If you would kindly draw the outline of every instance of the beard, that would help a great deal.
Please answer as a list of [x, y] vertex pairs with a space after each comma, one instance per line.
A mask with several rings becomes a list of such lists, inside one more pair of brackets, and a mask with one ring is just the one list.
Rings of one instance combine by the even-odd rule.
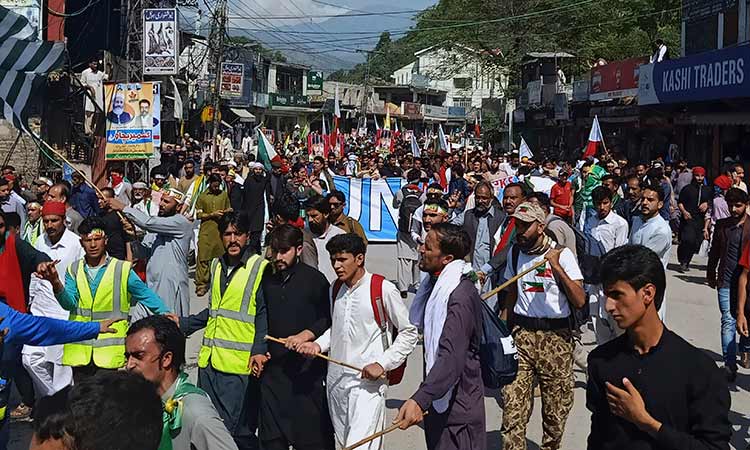
[[122, 114], [124, 110], [122, 107], [114, 107], [112, 110], [113, 113], [118, 116]]
[[313, 233], [314, 234], [318, 236], [322, 235], [325, 231], [326, 229], [326, 225], [325, 223], [321, 224], [318, 224], [314, 222], [308, 221], [309, 227], [310, 229]]

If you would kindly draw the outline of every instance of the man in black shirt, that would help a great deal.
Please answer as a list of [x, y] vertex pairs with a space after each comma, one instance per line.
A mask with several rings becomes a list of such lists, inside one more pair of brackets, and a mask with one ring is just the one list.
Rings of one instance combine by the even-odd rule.
[[591, 352], [588, 363], [587, 407], [592, 413], [588, 450], [641, 450], [728, 449], [732, 429], [728, 418], [730, 399], [726, 379], [708, 356], [666, 328], [659, 318], [657, 311], [663, 300], [666, 284], [665, 274], [662, 263], [656, 253], [642, 246], [629, 245], [616, 248], [606, 254], [601, 263], [601, 278], [606, 298], [606, 310], [626, 333]]
[[693, 179], [691, 183], [683, 188], [679, 195], [678, 206], [681, 214], [680, 231], [680, 243], [678, 247], [678, 260], [680, 264], [680, 271], [684, 272], [689, 269], [689, 264], [694, 254], [697, 253], [703, 240], [703, 231], [705, 214], [713, 198], [713, 193], [710, 187], [704, 185], [705, 171], [703, 167], [698, 166], [693, 168]]
[[100, 199], [99, 203], [100, 209], [100, 215], [106, 224], [107, 242], [107, 253], [112, 257], [122, 260], [129, 260], [127, 253], [127, 243], [132, 240], [130, 235], [125, 230], [124, 221], [129, 231], [134, 230], [133, 226], [125, 219], [124, 215], [118, 213], [110, 208], [108, 200], [116, 197], [113, 188], [105, 187], [101, 191], [105, 200]]
[[303, 246], [303, 233], [301, 229], [289, 224], [283, 224], [274, 228], [269, 237], [271, 252], [275, 270], [272, 275], [263, 277], [262, 287], [267, 303], [268, 335], [286, 339], [286, 346], [273, 342], [267, 343], [270, 359], [258, 360], [252, 371], [260, 378], [261, 391], [259, 436], [264, 450], [287, 450], [291, 444], [296, 449], [334, 450], [333, 430], [328, 410], [324, 385], [327, 369], [325, 361], [318, 359], [308, 359], [293, 351], [302, 343], [314, 340], [330, 327], [331, 322], [329, 296], [329, 284], [325, 276], [316, 269], [299, 261]]

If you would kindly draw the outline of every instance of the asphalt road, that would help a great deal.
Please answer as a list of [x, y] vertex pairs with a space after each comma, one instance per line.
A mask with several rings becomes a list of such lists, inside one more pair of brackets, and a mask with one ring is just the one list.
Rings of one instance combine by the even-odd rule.
[[[716, 361], [721, 361], [720, 331], [720, 317], [717, 304], [716, 293], [705, 285], [705, 260], [695, 258], [692, 270], [682, 275], [672, 270], [668, 271], [667, 326], [694, 345], [704, 350]], [[750, 423], [750, 370], [741, 369], [736, 382], [731, 388], [731, 406], [730, 419], [733, 425], [731, 448], [744, 450], [747, 445]], [[574, 406], [568, 419], [563, 442], [563, 450], [580, 450], [584, 448], [590, 426], [589, 413], [585, 406], [585, 374], [576, 368], [575, 397]], [[404, 380], [400, 385], [389, 388], [387, 404], [389, 418], [394, 417], [399, 407], [417, 388], [421, 380], [423, 368], [421, 349], [417, 349], [409, 358]], [[396, 277], [395, 245], [375, 244], [369, 246], [366, 267], [371, 271], [380, 273], [392, 280]], [[497, 391], [487, 391], [485, 398], [488, 450], [498, 450], [502, 448], [500, 430], [502, 412]], [[386, 436], [386, 448], [394, 450], [422, 450], [426, 449], [422, 430], [416, 427], [405, 431], [398, 430]], [[528, 449], [537, 450], [541, 442], [541, 404], [537, 397], [528, 429]], [[11, 424], [11, 450], [24, 450], [28, 448], [30, 428], [28, 423]], [[200, 346], [200, 335], [194, 335], [188, 341], [188, 370], [193, 380], [196, 375], [197, 354]], [[207, 298], [194, 298], [191, 307], [195, 312], [206, 306]], [[584, 343], [588, 351], [593, 348], [593, 334], [587, 333], [584, 337]], [[407, 301], [411, 301], [412, 294]]]

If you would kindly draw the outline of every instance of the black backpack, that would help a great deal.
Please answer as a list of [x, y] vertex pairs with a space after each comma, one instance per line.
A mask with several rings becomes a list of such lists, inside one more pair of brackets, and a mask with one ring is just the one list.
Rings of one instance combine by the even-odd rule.
[[480, 338], [479, 353], [483, 384], [490, 389], [497, 389], [513, 382], [518, 372], [518, 357], [517, 350], [509, 329], [505, 322], [500, 319], [490, 306], [485, 301], [481, 301], [482, 309], [482, 333]]
[[417, 188], [412, 185], [402, 187], [403, 199], [399, 208], [398, 230], [401, 232], [410, 232], [411, 222], [413, 216], [415, 212], [422, 204], [421, 198], [422, 192]]
[[586, 235], [576, 227], [571, 226], [561, 218], [555, 216], [552, 221], [560, 220], [566, 224], [574, 233], [576, 241], [576, 252], [578, 263], [584, 278], [584, 283], [591, 284], [599, 284], [600, 280], [600, 265], [601, 257], [604, 253], [600, 243], [591, 237]]

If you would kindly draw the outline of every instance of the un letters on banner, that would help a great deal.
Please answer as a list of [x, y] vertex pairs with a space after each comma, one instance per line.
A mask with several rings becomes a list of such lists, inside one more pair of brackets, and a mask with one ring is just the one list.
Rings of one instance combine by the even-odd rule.
[[106, 159], [113, 160], [143, 159], [153, 157], [153, 142], [154, 122], [153, 118], [154, 96], [154, 90], [153, 83], [105, 83], [106, 139]]
[[345, 214], [359, 221], [365, 232], [369, 242], [393, 242], [397, 241], [398, 208], [393, 207], [393, 200], [406, 181], [401, 178], [389, 178], [374, 180], [334, 176], [333, 179], [336, 190], [340, 191], [346, 196], [346, 207]]

